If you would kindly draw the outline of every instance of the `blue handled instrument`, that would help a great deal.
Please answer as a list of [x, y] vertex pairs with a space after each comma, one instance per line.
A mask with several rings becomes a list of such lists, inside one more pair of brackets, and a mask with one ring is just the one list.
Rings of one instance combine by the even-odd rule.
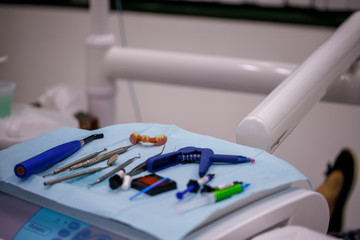
[[96, 139], [103, 138], [104, 134], [94, 134], [84, 139], [72, 141], [64, 144], [59, 145], [31, 158], [20, 163], [15, 166], [14, 171], [16, 176], [20, 178], [24, 178], [34, 173], [44, 169], [64, 159], [72, 154], [78, 150], [84, 145]]
[[211, 149], [205, 148], [186, 147], [178, 150], [178, 151], [156, 156], [149, 158], [146, 162], [146, 167], [148, 171], [152, 172], [156, 172], [175, 165], [179, 164], [196, 163], [200, 163], [199, 170], [199, 176], [203, 177], [207, 172], [212, 163], [229, 163], [234, 164], [239, 163], [254, 162], [255, 160], [251, 158], [246, 157], [237, 155], [225, 155], [215, 154]]

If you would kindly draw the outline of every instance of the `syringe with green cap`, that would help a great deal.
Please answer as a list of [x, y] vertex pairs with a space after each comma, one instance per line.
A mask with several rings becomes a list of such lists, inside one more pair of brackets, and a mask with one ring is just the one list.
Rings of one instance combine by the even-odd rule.
[[235, 184], [231, 186], [226, 188], [213, 191], [213, 192], [202, 194], [201, 198], [192, 201], [177, 205], [176, 210], [179, 214], [180, 213], [202, 206], [215, 203], [225, 199], [229, 198], [234, 195], [243, 192], [248, 186], [249, 188], [250, 184], [239, 183], [235, 183]]

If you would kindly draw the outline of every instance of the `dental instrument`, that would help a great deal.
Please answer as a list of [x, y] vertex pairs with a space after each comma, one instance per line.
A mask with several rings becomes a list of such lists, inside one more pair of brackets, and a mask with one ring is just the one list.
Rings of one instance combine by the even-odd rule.
[[224, 189], [216, 190], [214, 192], [208, 193], [203, 194], [201, 198], [185, 203], [181, 204], [176, 207], [176, 211], [179, 213], [182, 213], [189, 210], [202, 206], [215, 203], [223, 200], [229, 198], [234, 195], [242, 192], [251, 185], [249, 184], [241, 184], [237, 183], [232, 186]]
[[16, 165], [14, 169], [15, 175], [20, 178], [24, 178], [38, 171], [40, 171], [64, 159], [72, 154], [78, 150], [83, 146], [88, 143], [96, 139], [104, 138], [104, 134], [95, 134], [81, 140], [77, 140], [66, 143], [59, 145], [31, 158]]
[[190, 180], [187, 185], [188, 187], [187, 189], [181, 192], [177, 192], [176, 196], [179, 200], [183, 199], [184, 196], [189, 192], [196, 193], [200, 189], [200, 185], [201, 186], [212, 180], [215, 175], [216, 174], [209, 174], [197, 180]]
[[98, 171], [102, 170], [108, 167], [108, 166], [104, 167], [100, 167], [88, 170], [78, 173], [66, 176], [56, 179], [44, 182], [45, 187], [47, 185], [48, 185], [52, 184], [66, 180], [80, 176], [81, 176], [97, 172]]
[[70, 170], [74, 170], [83, 167], [87, 167], [95, 164], [107, 159], [115, 154], [121, 154], [125, 152], [130, 148], [136, 145], [134, 144], [126, 146], [123, 147], [120, 147], [102, 155], [95, 157], [78, 164], [74, 165], [70, 167]]
[[94, 157], [103, 152], [107, 150], [105, 147], [103, 150], [95, 152], [84, 157], [80, 159], [66, 165], [57, 169], [52, 172], [48, 174], [43, 176], [44, 177], [50, 176], [51, 175], [55, 175], [67, 170], [70, 169], [71, 166], [78, 164], [89, 159]]
[[149, 158], [146, 162], [146, 168], [151, 172], [156, 172], [169, 167], [176, 165], [180, 163], [184, 164], [191, 163], [199, 163], [199, 176], [202, 177], [205, 175], [212, 163], [230, 163], [234, 164], [239, 163], [255, 162], [255, 160], [251, 158], [242, 156], [230, 155], [222, 155], [216, 154], [210, 149], [204, 148], [186, 147], [174, 152], [168, 153], [160, 156], [156, 156]]
[[73, 178], [80, 176], [81, 176], [97, 172], [110, 167], [115, 163], [117, 159], [116, 155], [111, 156], [107, 162], [107, 166], [103, 167], [94, 168], [92, 169], [77, 173], [69, 175], [59, 178], [44, 182], [43, 184], [46, 186], [47, 185], [53, 184], [59, 182]]
[[[94, 185], [98, 183], [99, 183], [120, 170], [124, 168], [128, 165], [132, 163], [135, 159], [141, 158], [141, 157], [140, 153], [139, 156], [134, 156], [136, 157], [131, 158], [122, 164], [112, 170], [99, 178], [93, 183], [91, 184], [88, 185]], [[115, 153], [116, 158], [118, 157], [117, 153], [116, 155]]]

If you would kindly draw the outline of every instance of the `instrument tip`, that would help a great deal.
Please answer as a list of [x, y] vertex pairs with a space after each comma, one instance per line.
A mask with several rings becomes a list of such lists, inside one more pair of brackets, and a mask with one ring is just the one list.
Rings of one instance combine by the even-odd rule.
[[96, 139], [97, 139], [105, 137], [104, 136], [104, 134], [97, 134], [93, 135], [95, 140]]
[[84, 139], [83, 140], [85, 144], [90, 142], [96, 139], [99, 139], [104, 137], [104, 134], [94, 134]]

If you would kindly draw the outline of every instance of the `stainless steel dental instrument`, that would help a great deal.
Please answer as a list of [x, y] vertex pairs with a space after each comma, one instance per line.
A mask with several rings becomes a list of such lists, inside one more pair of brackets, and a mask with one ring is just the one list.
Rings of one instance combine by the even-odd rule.
[[81, 163], [74, 165], [70, 167], [70, 170], [74, 170], [83, 167], [87, 167], [100, 162], [107, 159], [115, 154], [120, 154], [125, 152], [130, 148], [136, 145], [134, 144], [118, 148], [111, 151], [102, 155], [89, 159]]
[[44, 185], [48, 185], [52, 184], [66, 180], [80, 176], [81, 176], [97, 172], [98, 171], [108, 168], [114, 164], [116, 162], [117, 158], [118, 157], [111, 157], [107, 162], [107, 166], [103, 167], [94, 168], [92, 169], [77, 173], [69, 175], [59, 178], [44, 182]]
[[74, 178], [80, 176], [81, 176], [92, 173], [102, 170], [108, 167], [108, 166], [104, 167], [100, 167], [89, 170], [88, 170], [74, 174], [63, 177], [56, 179], [44, 182], [44, 185], [48, 185], [63, 181], [69, 179]]
[[69, 169], [70, 169], [70, 167], [85, 161], [96, 156], [101, 153], [107, 150], [105, 147], [103, 150], [96, 152], [95, 152], [77, 160], [66, 165], [57, 169], [52, 172], [48, 174], [43, 176], [44, 177], [50, 176], [51, 175], [55, 175], [65, 171]]
[[[136, 159], [140, 158], [141, 157], [140, 153], [139, 156], [134, 156], [136, 157], [131, 158], [122, 164], [112, 170], [99, 178], [93, 183], [91, 184], [88, 185], [91, 186], [89, 185], [94, 185], [98, 183], [99, 183], [104, 180], [108, 177], [114, 174], [124, 168], [131, 163]], [[116, 155], [118, 156], [117, 153]]]

